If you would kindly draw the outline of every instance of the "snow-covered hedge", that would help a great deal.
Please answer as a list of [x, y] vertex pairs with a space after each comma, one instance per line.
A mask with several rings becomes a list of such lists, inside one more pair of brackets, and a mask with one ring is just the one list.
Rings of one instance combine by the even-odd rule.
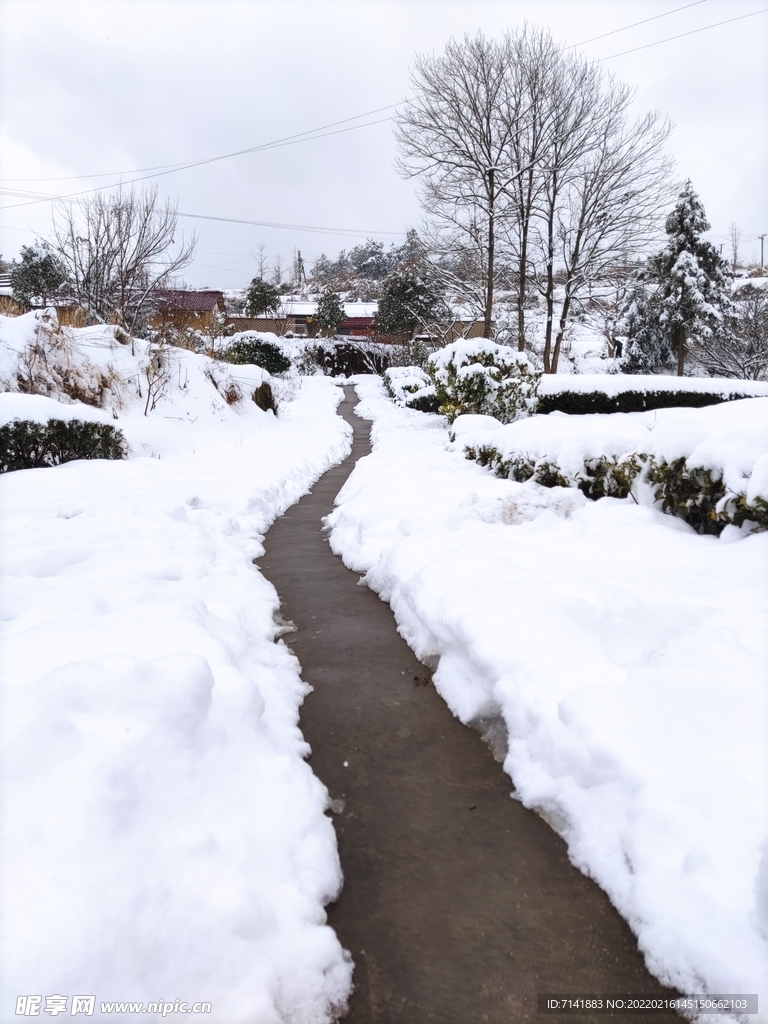
[[68, 422], [58, 419], [52, 419], [46, 424], [17, 419], [0, 427], [0, 473], [24, 469], [58, 465], [80, 459], [122, 459], [128, 453], [124, 436], [121, 431], [108, 424], [72, 420]]
[[676, 407], [697, 408], [748, 397], [768, 396], [768, 382], [754, 381], [736, 381], [725, 378], [683, 378], [672, 376], [617, 374], [587, 374], [583, 375], [545, 375], [539, 385], [537, 412], [545, 414], [556, 411], [572, 414], [596, 414], [624, 413]]
[[434, 385], [425, 371], [418, 366], [405, 366], [403, 367], [391, 367], [384, 372], [384, 386], [387, 393], [398, 406], [405, 407], [425, 412], [438, 412], [438, 401]]
[[459, 339], [433, 354], [429, 359], [428, 370], [434, 383], [440, 411], [452, 422], [461, 414], [491, 414], [503, 422], [511, 422], [530, 411], [534, 406], [541, 374], [533, 369], [527, 356], [509, 347], [484, 339]]
[[658, 504], [663, 511], [681, 517], [700, 533], [719, 533], [728, 525], [750, 529], [768, 529], [768, 397], [742, 400], [700, 409], [671, 409], [639, 414], [569, 416], [562, 414], [535, 417], [505, 426], [492, 427], [486, 418], [461, 417], [454, 423], [453, 436], [469, 458], [491, 468], [496, 475], [522, 482], [531, 479], [545, 486], [579, 487], [589, 498], [626, 497], [630, 494], [641, 503]]

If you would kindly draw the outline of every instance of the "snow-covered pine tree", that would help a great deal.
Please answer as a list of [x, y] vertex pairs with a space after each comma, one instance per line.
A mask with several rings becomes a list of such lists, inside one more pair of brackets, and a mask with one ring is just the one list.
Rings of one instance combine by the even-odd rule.
[[692, 348], [705, 348], [710, 339], [728, 329], [728, 316], [731, 310], [728, 267], [714, 246], [701, 236], [710, 228], [701, 202], [689, 179], [680, 193], [678, 202], [666, 221], [667, 246], [651, 259], [637, 277], [624, 313], [624, 330], [627, 336], [627, 347], [622, 368], [627, 372], [653, 372], [676, 358], [678, 375], [684, 374], [686, 352]]
[[244, 314], [250, 317], [263, 317], [269, 314], [277, 315], [280, 307], [280, 293], [277, 287], [258, 276], [252, 280], [246, 294]]
[[410, 338], [417, 330], [427, 331], [431, 325], [450, 317], [443, 295], [443, 289], [436, 276], [425, 246], [415, 230], [411, 228], [403, 245], [393, 249], [390, 258], [392, 269], [384, 281], [376, 318], [376, 330], [382, 334], [405, 334]]
[[667, 364], [671, 355], [667, 336], [661, 328], [655, 302], [656, 297], [655, 290], [650, 284], [647, 268], [642, 268], [635, 273], [630, 283], [617, 326], [617, 331], [626, 337], [624, 356], [620, 363], [621, 372], [636, 374], [652, 374]]
[[11, 285], [15, 298], [28, 306], [40, 303], [45, 306], [64, 289], [69, 280], [66, 267], [46, 242], [37, 242], [31, 246], [22, 246], [20, 252], [20, 261], [11, 266]]
[[345, 314], [344, 307], [338, 294], [327, 290], [318, 301], [315, 321], [325, 337], [335, 334], [338, 324], [344, 320]]

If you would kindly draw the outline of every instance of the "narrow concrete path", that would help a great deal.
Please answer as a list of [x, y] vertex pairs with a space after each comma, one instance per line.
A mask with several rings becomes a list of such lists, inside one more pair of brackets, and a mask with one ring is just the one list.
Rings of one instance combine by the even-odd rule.
[[[261, 568], [280, 594], [282, 614], [299, 628], [285, 637], [301, 661], [303, 678], [315, 688], [302, 709], [301, 728], [312, 749], [311, 765], [337, 803], [335, 821], [345, 882], [340, 900], [329, 909], [329, 920], [356, 963], [349, 1024], [382, 1024], [434, 1022], [510, 1024], [536, 1018], [536, 993], [593, 993], [673, 995], [648, 974], [631, 931], [600, 889], [570, 864], [564, 843], [542, 819], [511, 798], [512, 783], [476, 732], [459, 724], [428, 681], [429, 675], [397, 633], [391, 610], [333, 555], [320, 525], [357, 459], [369, 452], [369, 424], [353, 415], [354, 391], [348, 387], [340, 412], [353, 424], [355, 435], [351, 458], [327, 474], [269, 530]], [[634, 1013], [621, 1018], [637, 1023], [671, 1019]], [[605, 1017], [580, 1016], [574, 1019], [604, 1021]], [[540, 1016], [542, 1022], [574, 1018]]]

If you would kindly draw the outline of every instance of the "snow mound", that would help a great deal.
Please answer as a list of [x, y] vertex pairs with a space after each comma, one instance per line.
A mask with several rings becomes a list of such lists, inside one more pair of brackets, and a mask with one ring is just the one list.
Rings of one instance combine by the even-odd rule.
[[[359, 412], [373, 419], [373, 454], [356, 465], [329, 520], [332, 547], [393, 608], [401, 634], [424, 662], [438, 662], [434, 685], [463, 723], [501, 714], [510, 737], [504, 764], [524, 805], [539, 811], [566, 840], [572, 861], [600, 884], [632, 927], [651, 972], [682, 992], [763, 993], [768, 986], [768, 692], [765, 668], [768, 657], [768, 534], [700, 536], [679, 520], [628, 499], [582, 500], [578, 491], [498, 479], [462, 457], [458, 441], [448, 444], [444, 420], [393, 408], [376, 380], [358, 382]], [[604, 430], [598, 448], [635, 444], [637, 431], [647, 441], [667, 421], [681, 451], [695, 452], [715, 443], [741, 405], [757, 411], [758, 405], [736, 403], [724, 408], [659, 412], [630, 417], [541, 417], [484, 433], [489, 437], [525, 437], [525, 446], [569, 460], [565, 446], [573, 444], [583, 458], [591, 431]], [[526, 515], [493, 514], [525, 498]], [[758, 458], [751, 473], [768, 475], [765, 462]], [[577, 496], [572, 508], [561, 506], [566, 492]]]
[[[459, 417], [453, 425], [454, 446], [482, 464], [492, 465], [500, 475], [541, 472], [543, 467], [568, 486], [586, 486], [590, 481], [590, 468], [596, 462], [618, 464], [632, 456], [656, 466], [669, 466], [681, 459], [688, 474], [705, 473], [723, 484], [724, 494], [717, 506], [725, 517], [741, 502], [753, 509], [762, 502], [768, 503], [768, 491], [765, 465], [768, 460], [768, 397], [743, 399], [701, 408], [675, 408], [636, 413], [572, 415], [553, 413], [493, 427], [489, 417]], [[654, 489], [640, 486], [633, 488], [637, 501], [657, 503]]]
[[582, 393], [601, 392], [614, 398], [625, 391], [654, 392], [660, 391], [717, 394], [727, 398], [732, 395], [755, 396], [768, 396], [768, 382], [716, 378], [682, 377], [667, 375], [585, 373], [581, 374], [546, 374], [542, 376], [538, 392], [540, 397], [557, 394], [563, 391]]
[[[290, 1021], [318, 1024], [336, 1019], [351, 989], [351, 961], [326, 923], [325, 904], [337, 895], [342, 880], [326, 791], [305, 761], [308, 750], [298, 726], [298, 709], [307, 691], [294, 656], [277, 638], [278, 596], [253, 563], [268, 525], [350, 450], [349, 429], [334, 412], [341, 393], [323, 378], [302, 380], [276, 416], [251, 402], [247, 392], [267, 377], [258, 367], [228, 367], [183, 350], [171, 350], [172, 380], [148, 413], [136, 385], [151, 354], [120, 343], [109, 328], [75, 332], [70, 345], [96, 367], [112, 362], [129, 387], [122, 403], [111, 389], [101, 409], [63, 395], [0, 393], [0, 419], [79, 418], [110, 422], [123, 429], [135, 456], [125, 461], [81, 461], [0, 476], [6, 547], [2, 584], [3, 703], [2, 782], [2, 1019], [12, 1019], [18, 993], [90, 993], [96, 996], [95, 1020], [114, 1019], [100, 1010], [101, 1001], [211, 1001], [213, 1019], [224, 1024]], [[39, 321], [21, 317], [0, 324], [4, 369], [29, 345]], [[244, 392], [240, 400], [224, 394], [232, 383]], [[157, 1015], [132, 1014], [138, 1022]]]

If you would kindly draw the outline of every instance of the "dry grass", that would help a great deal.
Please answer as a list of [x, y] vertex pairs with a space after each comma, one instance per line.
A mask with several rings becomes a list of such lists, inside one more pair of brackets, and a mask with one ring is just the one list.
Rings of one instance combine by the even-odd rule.
[[0, 296], [0, 315], [7, 316], [19, 316], [24, 312], [23, 308], [12, 298], [8, 296]]
[[60, 327], [79, 328], [85, 327], [87, 323], [87, 316], [86, 311], [79, 307], [59, 307], [57, 310], [58, 320]]

